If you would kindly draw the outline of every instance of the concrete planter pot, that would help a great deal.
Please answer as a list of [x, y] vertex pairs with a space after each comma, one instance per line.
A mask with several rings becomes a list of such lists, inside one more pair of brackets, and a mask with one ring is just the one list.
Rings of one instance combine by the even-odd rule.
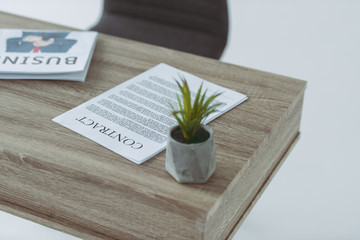
[[174, 177], [178, 182], [183, 183], [206, 183], [211, 176], [214, 172], [216, 167], [215, 152], [215, 147], [213, 131], [209, 126], [203, 125], [202, 127], [209, 132], [210, 136], [206, 141], [199, 143], [190, 143], [192, 144], [181, 143], [174, 139], [171, 134], [178, 126], [173, 127], [169, 131], [166, 153], [166, 169], [170, 175]]

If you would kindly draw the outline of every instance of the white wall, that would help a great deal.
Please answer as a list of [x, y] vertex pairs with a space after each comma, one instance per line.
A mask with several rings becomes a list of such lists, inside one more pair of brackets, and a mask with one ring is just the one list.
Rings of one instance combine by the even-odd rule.
[[241, 1], [231, 0], [230, 4], [232, 24], [229, 45], [222, 61], [225, 61], [293, 77], [308, 81], [305, 100], [301, 130], [302, 134], [301, 139], [234, 238], [251, 240], [270, 239], [278, 240], [285, 239], [297, 240], [312, 239], [360, 239], [360, 156], [359, 152], [360, 142], [360, 25], [360, 1], [340, 0], [245, 0]]

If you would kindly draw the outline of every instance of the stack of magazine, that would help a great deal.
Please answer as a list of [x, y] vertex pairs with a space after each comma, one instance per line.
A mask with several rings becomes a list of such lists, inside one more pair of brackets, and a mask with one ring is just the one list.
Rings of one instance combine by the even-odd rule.
[[60, 31], [38, 30], [1, 29], [0, 29], [0, 79], [26, 79], [67, 80], [84, 82], [90, 63], [96, 42], [97, 32], [85, 31]]

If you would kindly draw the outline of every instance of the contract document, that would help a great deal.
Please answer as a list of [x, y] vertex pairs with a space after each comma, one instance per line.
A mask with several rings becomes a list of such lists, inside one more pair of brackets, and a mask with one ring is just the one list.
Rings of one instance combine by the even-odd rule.
[[195, 98], [198, 89], [203, 83], [203, 91], [207, 88], [207, 96], [217, 93], [223, 93], [214, 100], [221, 104], [218, 111], [208, 116], [204, 123], [205, 124], [235, 107], [247, 99], [245, 95], [220, 86], [163, 63], [158, 65], [123, 83], [76, 107], [54, 118], [53, 121], [62, 125], [80, 134], [138, 164], [140, 164], [144, 162], [165, 149], [169, 128], [177, 124], [171, 113], [171, 106], [178, 107], [177, 96], [181, 94], [176, 83], [176, 79], [180, 82], [180, 76], [185, 77], [192, 92], [192, 97]]

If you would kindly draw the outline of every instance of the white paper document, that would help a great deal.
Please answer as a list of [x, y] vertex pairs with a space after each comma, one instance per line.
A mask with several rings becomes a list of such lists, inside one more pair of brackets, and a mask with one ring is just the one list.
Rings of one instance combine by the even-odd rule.
[[169, 128], [177, 124], [171, 113], [170, 103], [174, 106], [178, 106], [176, 95], [181, 93], [180, 92], [174, 78], [180, 80], [179, 76], [184, 76], [187, 80], [193, 97], [195, 97], [197, 91], [203, 82], [203, 90], [208, 89], [207, 96], [220, 92], [222, 93], [215, 101], [223, 103], [217, 112], [212, 114], [206, 119], [205, 124], [246, 100], [246, 96], [240, 93], [222, 87], [204, 80], [193, 75], [162, 63], [131, 79], [76, 107], [61, 115], [52, 120], [92, 140], [138, 164], [141, 164], [161, 151], [165, 149], [168, 131]]
[[48, 79], [80, 81], [84, 82], [90, 63], [96, 42], [97, 32], [67, 31], [31, 30], [8, 29], [0, 29], [0, 79]]

